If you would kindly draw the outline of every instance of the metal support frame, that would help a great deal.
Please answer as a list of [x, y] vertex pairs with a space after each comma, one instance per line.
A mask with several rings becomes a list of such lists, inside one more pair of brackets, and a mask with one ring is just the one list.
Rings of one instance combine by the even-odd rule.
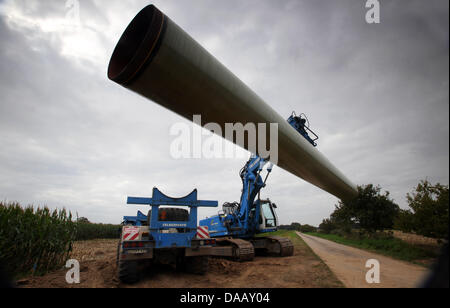
[[[151, 235], [155, 242], [155, 248], [189, 247], [191, 247], [191, 242], [195, 237], [197, 230], [197, 207], [218, 207], [218, 201], [204, 200], [197, 200], [197, 189], [185, 197], [179, 198], [175, 198], [167, 196], [160, 191], [155, 187], [153, 190], [152, 198], [132, 197], [128, 197], [127, 204], [146, 205], [150, 205], [152, 208], [149, 230]], [[187, 206], [190, 208], [189, 219], [188, 221], [158, 221], [159, 205], [170, 206]], [[163, 233], [164, 230], [168, 231], [172, 229], [183, 229], [186, 231], [182, 233]], [[144, 215], [139, 212], [136, 221], [140, 222], [139, 214]], [[145, 221], [148, 216], [145, 216]]]

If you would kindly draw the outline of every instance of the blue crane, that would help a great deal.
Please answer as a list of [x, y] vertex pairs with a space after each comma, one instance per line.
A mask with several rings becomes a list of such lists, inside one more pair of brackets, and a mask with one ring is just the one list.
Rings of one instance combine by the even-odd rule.
[[[208, 227], [210, 236], [217, 239], [218, 244], [225, 246], [231, 245], [234, 249], [233, 255], [236, 260], [249, 260], [253, 259], [255, 249], [282, 256], [288, 256], [293, 254], [293, 245], [289, 239], [275, 236], [261, 237], [255, 237], [256, 234], [276, 231], [278, 224], [278, 218], [275, 211], [276, 205], [269, 200], [260, 200], [260, 190], [265, 187], [269, 175], [273, 168], [273, 164], [257, 155], [252, 154], [250, 158], [246, 163], [239, 173], [242, 183], [242, 189], [240, 202], [224, 203], [222, 212], [217, 215], [204, 219], [200, 221], [200, 226]], [[294, 112], [287, 121], [299, 133], [313, 146], [317, 146], [316, 140], [318, 139], [317, 135], [306, 125], [307, 120], [306, 116], [297, 116]], [[267, 172], [264, 178], [261, 175], [265, 167]], [[314, 136], [312, 138], [309, 133]]]

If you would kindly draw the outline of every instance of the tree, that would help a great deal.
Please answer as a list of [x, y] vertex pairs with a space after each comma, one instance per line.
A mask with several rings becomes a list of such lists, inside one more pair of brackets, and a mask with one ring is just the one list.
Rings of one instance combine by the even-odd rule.
[[319, 226], [319, 230], [324, 233], [328, 234], [332, 231], [336, 229], [337, 229], [337, 225], [330, 219], [324, 219], [320, 225]]
[[317, 230], [317, 228], [313, 226], [306, 224], [305, 225], [301, 225], [299, 231], [303, 233], [314, 232], [318, 231]]
[[406, 210], [400, 209], [399, 215], [398, 216], [395, 221], [394, 225], [394, 229], [409, 233], [413, 231], [414, 229], [414, 224], [413, 219], [414, 221], [414, 215], [410, 210]]
[[317, 228], [308, 224], [302, 225], [300, 223], [294, 222], [289, 225], [282, 225], [278, 226], [278, 229], [283, 230], [291, 230], [303, 232], [315, 232]]
[[294, 223], [291, 223], [290, 228], [290, 230], [294, 230], [299, 231], [301, 230], [301, 224], [296, 222], [292, 222]]
[[439, 238], [448, 238], [449, 218], [449, 187], [439, 184], [433, 185], [427, 180], [422, 180], [412, 193], [408, 193], [406, 197], [409, 206], [412, 210], [403, 210], [396, 223], [396, 226], [403, 231], [408, 232], [413, 231], [418, 234], [425, 236]]
[[392, 228], [400, 210], [399, 206], [392, 201], [389, 197], [389, 192], [381, 193], [381, 187], [370, 184], [368, 185], [358, 187], [358, 194], [354, 199], [339, 202], [335, 210], [331, 216], [331, 221], [344, 230], [349, 231], [353, 228], [360, 228], [372, 233], [381, 230]]

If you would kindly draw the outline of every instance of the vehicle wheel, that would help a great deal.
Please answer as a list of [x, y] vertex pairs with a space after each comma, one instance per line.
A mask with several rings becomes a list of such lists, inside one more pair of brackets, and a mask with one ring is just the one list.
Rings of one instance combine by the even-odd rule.
[[116, 265], [118, 269], [119, 266], [120, 256], [122, 245], [122, 227], [119, 232], [119, 237], [117, 249], [116, 260]]
[[119, 264], [118, 275], [121, 282], [129, 284], [135, 283], [139, 281], [139, 277], [138, 262], [136, 261], [120, 261]]
[[186, 270], [186, 258], [183, 256], [181, 256], [176, 259], [176, 270], [179, 272], [185, 272]]
[[120, 256], [122, 241], [123, 240], [119, 239], [117, 248], [116, 261], [116, 265], [118, 268], [119, 264]]

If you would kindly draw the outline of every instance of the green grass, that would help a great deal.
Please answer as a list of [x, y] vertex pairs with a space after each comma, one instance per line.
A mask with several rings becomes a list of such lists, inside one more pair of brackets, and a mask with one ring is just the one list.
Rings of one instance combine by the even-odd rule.
[[278, 230], [278, 231], [267, 233], [261, 233], [255, 236], [257, 237], [274, 236], [287, 237], [292, 240], [297, 241], [300, 237], [294, 232], [296, 231], [288, 230]]
[[278, 236], [288, 238], [291, 240], [294, 245], [298, 247], [303, 249], [304, 248], [306, 249], [315, 255], [313, 251], [310, 248], [296, 233], [296, 231], [288, 230], [279, 230], [277, 231], [268, 233], [264, 233], [256, 235], [256, 237], [274, 236]]
[[378, 238], [358, 237], [354, 236], [346, 237], [334, 234], [312, 233], [306, 233], [306, 234], [322, 238], [346, 245], [374, 252], [397, 259], [425, 266], [430, 263], [429, 260], [437, 258], [439, 252], [437, 251], [436, 247], [432, 247], [413, 245], [399, 239], [392, 237], [382, 237]]
[[301, 249], [305, 249], [309, 251], [314, 254], [312, 250], [306, 244], [296, 233], [295, 231], [289, 230], [278, 230], [278, 231], [267, 233], [263, 233], [256, 235], [256, 237], [277, 236], [288, 238], [291, 240], [294, 245], [295, 246]]

